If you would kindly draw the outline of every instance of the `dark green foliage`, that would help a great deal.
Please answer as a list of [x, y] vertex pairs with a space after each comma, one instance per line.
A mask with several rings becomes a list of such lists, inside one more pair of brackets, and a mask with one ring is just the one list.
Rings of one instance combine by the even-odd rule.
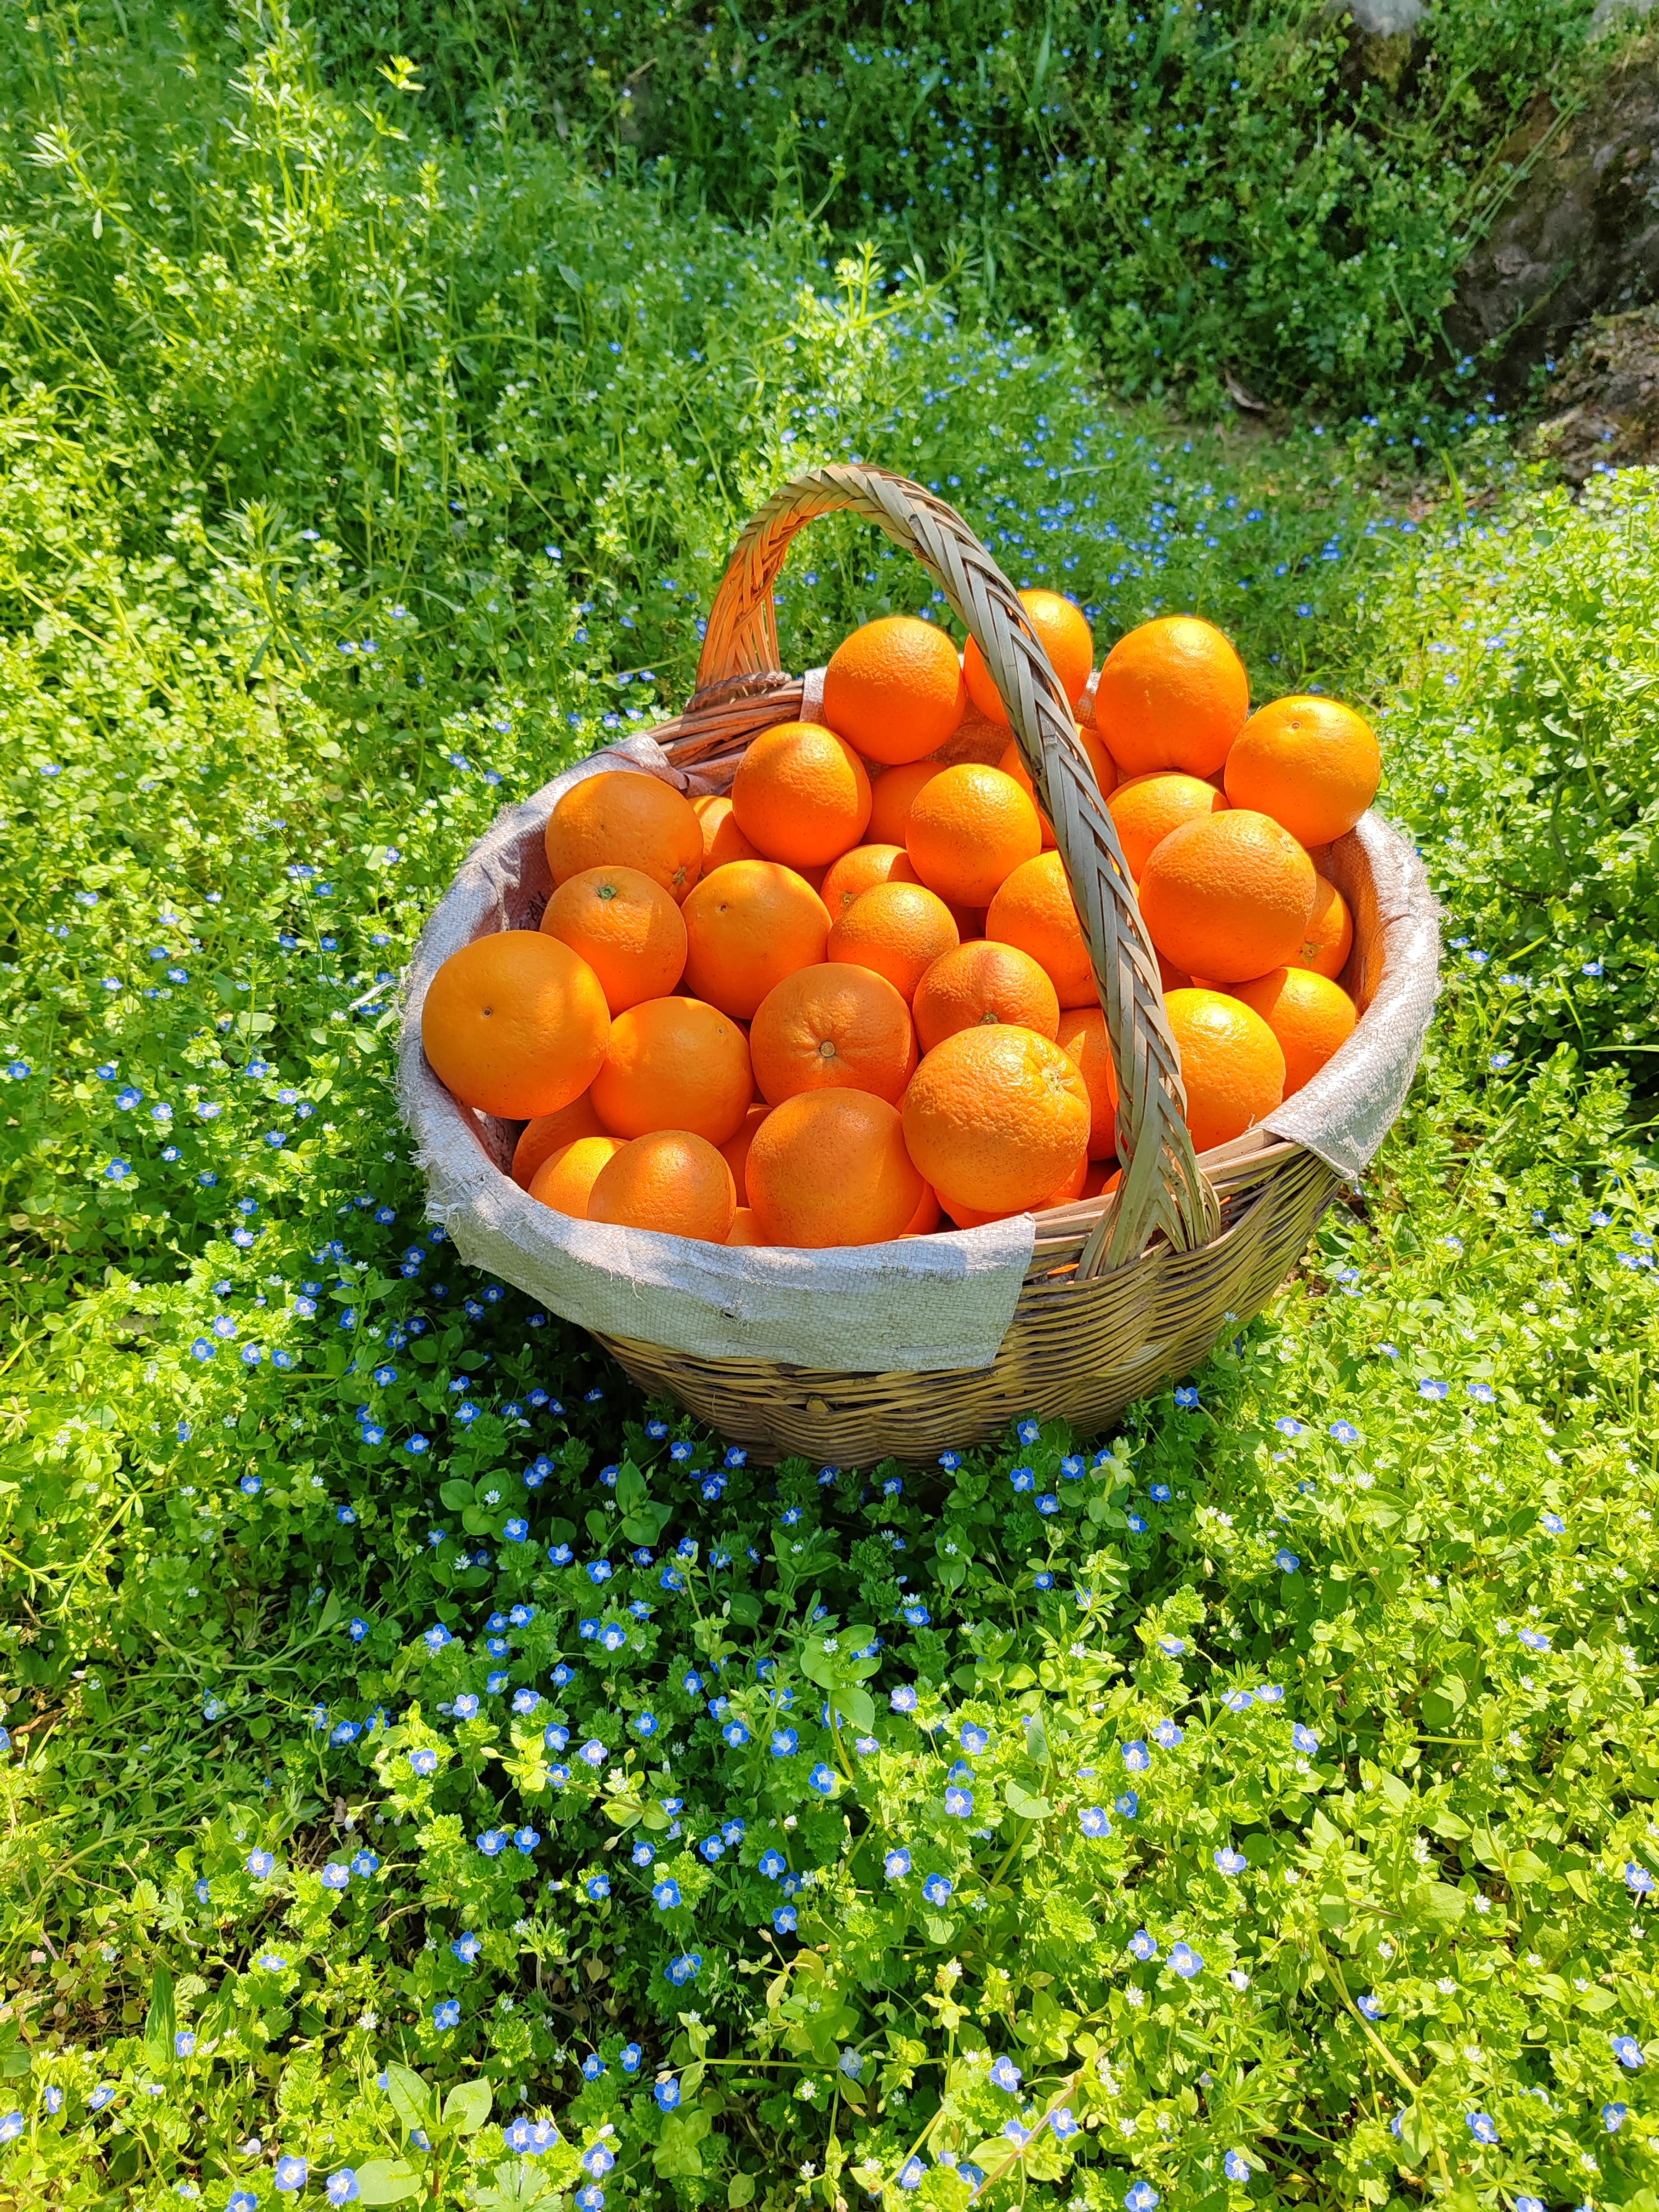
[[1589, 0], [1453, 0], [1432, 9], [1395, 89], [1352, 65], [1346, 26], [1299, 0], [1135, 5], [1070, 0], [1012, 10], [1000, 0], [620, 0], [526, 10], [509, 0], [351, 0], [321, 11], [330, 62], [356, 78], [395, 52], [412, 58], [441, 112], [460, 124], [569, 135], [607, 167], [659, 158], [720, 218], [766, 222], [781, 208], [820, 207], [842, 237], [870, 236], [935, 270], [961, 260], [994, 312], [1020, 319], [1074, 315], [1117, 389], [1134, 395], [1193, 386], [1200, 407], [1224, 404], [1228, 372], [1270, 398], [1395, 415], [1411, 376], [1452, 369], [1437, 335], [1460, 258], [1506, 189], [1498, 153], [1512, 122], [1544, 88], [1570, 98], [1580, 66]]

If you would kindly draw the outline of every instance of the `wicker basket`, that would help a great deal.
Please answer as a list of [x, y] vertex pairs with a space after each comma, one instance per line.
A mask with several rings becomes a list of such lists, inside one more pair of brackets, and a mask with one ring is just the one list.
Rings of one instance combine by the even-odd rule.
[[[708, 1358], [595, 1330], [597, 1339], [644, 1389], [670, 1397], [763, 1460], [799, 1454], [844, 1464], [933, 1460], [942, 1445], [983, 1439], [1020, 1415], [1064, 1418], [1081, 1434], [1100, 1429], [1128, 1402], [1202, 1360], [1219, 1335], [1260, 1310], [1290, 1272], [1343, 1176], [1308, 1146], [1257, 1131], [1196, 1161], [1186, 1127], [1177, 1056], [1164, 1018], [1158, 969], [1109, 814], [1076, 734], [1073, 714], [1012, 586], [957, 513], [919, 485], [870, 466], [811, 470], [783, 486], [744, 531], [714, 604], [693, 698], [684, 714], [652, 732], [671, 763], [705, 788], [726, 788], [750, 740], [779, 721], [816, 714], [822, 675], [802, 681], [779, 671], [773, 590], [793, 534], [817, 515], [848, 509], [875, 522], [926, 567], [983, 652], [1059, 848], [1091, 950], [1119, 1080], [1121, 1182], [1115, 1194], [1039, 1213], [1030, 1261], [994, 1363], [981, 1369], [881, 1373], [820, 1370], [761, 1359]], [[1372, 890], [1373, 860], [1393, 835], [1370, 817], [1333, 852], [1356, 920], [1356, 946], [1344, 980], [1363, 1009], [1357, 1038], [1374, 1061], [1386, 1047], [1391, 1114], [1406, 1089], [1427, 1015], [1367, 1035], [1384, 965], [1384, 915]]]

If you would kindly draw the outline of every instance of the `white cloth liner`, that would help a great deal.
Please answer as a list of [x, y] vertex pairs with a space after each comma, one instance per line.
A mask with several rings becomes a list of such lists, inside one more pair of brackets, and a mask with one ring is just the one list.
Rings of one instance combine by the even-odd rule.
[[[475, 937], [507, 927], [535, 927], [551, 887], [542, 832], [554, 803], [578, 780], [617, 770], [652, 774], [696, 796], [712, 787], [674, 768], [655, 740], [641, 733], [568, 769], [528, 800], [506, 808], [469, 855], [417, 943], [406, 981], [399, 1051], [398, 1099], [428, 1183], [428, 1212], [447, 1229], [463, 1261], [511, 1282], [556, 1313], [585, 1328], [714, 1358], [743, 1358], [865, 1373], [983, 1368], [993, 1364], [1012, 1316], [1035, 1243], [1032, 1217], [888, 1244], [818, 1251], [720, 1246], [568, 1218], [532, 1200], [505, 1173], [517, 1128], [461, 1107], [433, 1074], [421, 1046], [421, 1017], [427, 990], [441, 963]], [[1322, 1072], [1267, 1123], [1267, 1131], [1308, 1146], [1350, 1179], [1371, 1158], [1405, 1097], [1431, 1013], [1437, 986], [1437, 931], [1435, 905], [1413, 850], [1374, 814], [1331, 850], [1329, 869], [1352, 905], [1364, 907], [1368, 862], [1381, 928], [1381, 959], [1349, 979], [1370, 1001], [1362, 1025]], [[821, 698], [821, 671], [806, 679], [811, 707]]]

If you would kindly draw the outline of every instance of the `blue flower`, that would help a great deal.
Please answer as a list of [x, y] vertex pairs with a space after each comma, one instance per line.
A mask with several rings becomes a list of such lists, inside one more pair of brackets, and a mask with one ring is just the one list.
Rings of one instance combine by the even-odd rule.
[[927, 1877], [922, 1885], [923, 1894], [927, 1902], [937, 1906], [943, 1906], [948, 1900], [953, 1891], [954, 1885], [946, 1876], [937, 1873]]
[[1274, 1556], [1276, 1565], [1284, 1574], [1292, 1575], [1299, 1571], [1300, 1563], [1299, 1556], [1286, 1548], [1279, 1548]]
[[1018, 2092], [1023, 2078], [1023, 2072], [1007, 2056], [1001, 2056], [994, 2060], [989, 2070], [989, 2077], [994, 2086], [1009, 2094]]
[[1611, 2102], [1602, 2106], [1601, 2113], [1604, 2128], [1610, 2133], [1616, 2132], [1621, 2128], [1628, 2116], [1628, 2106], [1621, 2102]]
[[948, 1450], [939, 1455], [938, 1464], [947, 1472], [955, 1472], [960, 1469], [963, 1463], [961, 1455], [952, 1450]]
[[296, 2193], [306, 2187], [308, 2176], [308, 2161], [302, 2156], [285, 2154], [276, 2160], [273, 2176], [274, 2186], [283, 2193]]
[[918, 2155], [912, 2154], [906, 2161], [896, 2176], [896, 2185], [901, 2189], [910, 2191], [919, 2188], [926, 2174], [927, 2169], [923, 2160]]
[[197, 2036], [190, 2030], [178, 2030], [173, 2040], [176, 2056], [186, 2058], [193, 2055], [197, 2047]]
[[1178, 1942], [1172, 1947], [1170, 1955], [1170, 1966], [1176, 1973], [1184, 1979], [1193, 1979], [1202, 1969], [1204, 1962], [1202, 1957], [1184, 1942]]
[[1304, 1431], [1304, 1424], [1290, 1416], [1280, 1416], [1274, 1423], [1275, 1429], [1281, 1434], [1291, 1437], [1298, 1436]]
[[1655, 1877], [1646, 1868], [1634, 1863], [1627, 1863], [1624, 1870], [1624, 1879], [1630, 1890], [1637, 1895], [1644, 1895], [1652, 1891], [1656, 1887]]
[[1158, 1945], [1146, 1928], [1142, 1927], [1129, 1939], [1127, 1948], [1135, 1958], [1144, 1963], [1158, 1956]]
[[915, 1713], [919, 1708], [918, 1692], [913, 1686], [902, 1685], [890, 1692], [890, 1706], [894, 1711], [904, 1714]]
[[1627, 2070], [1638, 2071], [1644, 2064], [1644, 2054], [1639, 2043], [1627, 2033], [1613, 2038], [1611, 2046], [1614, 2056]]
[[678, 1908], [682, 1902], [682, 1893], [678, 1881], [671, 1877], [663, 1877], [653, 1885], [652, 1893], [658, 1910], [666, 1911]]
[[773, 1731], [770, 1747], [774, 1756], [781, 1758], [792, 1755], [798, 1751], [799, 1741], [798, 1733], [793, 1728], [785, 1728]]
[[465, 1965], [471, 1966], [481, 1954], [483, 1946], [480, 1937], [475, 1932], [468, 1931], [452, 1942], [450, 1948], [453, 1955]]
[[1184, 1411], [1193, 1409], [1200, 1406], [1200, 1390], [1194, 1385], [1178, 1386], [1174, 1394], [1175, 1404]]
[[436, 1750], [428, 1747], [418, 1747], [410, 1750], [408, 1755], [411, 1769], [419, 1777], [429, 1777], [436, 1771], [439, 1763], [439, 1754]]
[[1159, 1721], [1152, 1731], [1153, 1739], [1162, 1748], [1171, 1749], [1176, 1747], [1184, 1741], [1184, 1731], [1172, 1721], [1166, 1718]]
[[513, 1839], [514, 1847], [520, 1854], [527, 1856], [532, 1854], [538, 1846], [541, 1840], [539, 1833], [528, 1826], [522, 1826], [514, 1832]]
[[1018, 1422], [1016, 1432], [1018, 1441], [1025, 1444], [1035, 1443], [1040, 1440], [1041, 1431], [1038, 1424], [1033, 1419], [1028, 1418]]
[[1135, 2181], [1126, 2193], [1123, 2201], [1127, 2212], [1154, 2212], [1161, 2200], [1158, 2191], [1146, 2181]]
[[782, 1854], [775, 1849], [769, 1849], [762, 1855], [757, 1869], [763, 1877], [775, 1881], [781, 1880], [787, 1872], [787, 1864]]
[[1243, 1855], [1231, 1846], [1224, 1846], [1213, 1852], [1213, 1863], [1219, 1872], [1230, 1877], [1236, 1877], [1245, 1870], [1248, 1862]]
[[1471, 2133], [1476, 2141], [1484, 2145], [1496, 2145], [1499, 2140], [1497, 2124], [1489, 2114], [1480, 2111], [1466, 2112], [1466, 2121]]
[[1146, 1741], [1137, 1739], [1122, 1745], [1121, 1753], [1125, 1767], [1133, 1772], [1144, 1772], [1149, 1769], [1151, 1763], [1150, 1752]]
[[1378, 1998], [1373, 1994], [1362, 1995], [1356, 2002], [1358, 2009], [1367, 2021], [1374, 2021], [1382, 2016], [1383, 2006]]
[[665, 2076], [659, 2079], [653, 2086], [653, 2093], [654, 2100], [659, 2108], [665, 2112], [672, 2112], [679, 2106], [682, 2094], [680, 2081], [677, 2076]]
[[1424, 1378], [1419, 1380], [1418, 1387], [1419, 1395], [1431, 1401], [1443, 1401], [1449, 1395], [1449, 1385], [1443, 1381]]
[[668, 1979], [677, 1986], [684, 1986], [695, 1979], [701, 1969], [702, 1960], [701, 1954], [680, 1954], [670, 1960], [665, 1970]]
[[273, 1855], [267, 1850], [257, 1849], [248, 1855], [246, 1863], [247, 1872], [256, 1880], [262, 1881], [268, 1879], [275, 1871], [276, 1862]]
[[787, 1905], [775, 1909], [772, 1916], [772, 1925], [775, 1931], [781, 1934], [792, 1934], [796, 1931], [798, 1922], [797, 1909], [792, 1905]]
[[597, 1768], [604, 1764], [609, 1754], [605, 1746], [597, 1739], [591, 1739], [580, 1747], [578, 1756], [591, 1767]]
[[1310, 1756], [1319, 1749], [1321, 1740], [1316, 1732], [1300, 1723], [1294, 1723], [1291, 1731], [1292, 1744], [1297, 1752]]
[[607, 2144], [599, 2142], [585, 2150], [581, 2157], [581, 2166], [595, 2179], [601, 2179], [611, 2171], [616, 2163], [615, 2155]]
[[1172, 1497], [1172, 1491], [1170, 1485], [1159, 1482], [1152, 1484], [1149, 1487], [1149, 1496], [1155, 1503], [1169, 1503]]
[[586, 1896], [592, 1901], [600, 1901], [611, 1896], [611, 1885], [608, 1876], [602, 1875], [597, 1875], [588, 1878], [586, 1887]]
[[433, 2009], [433, 2021], [434, 2027], [441, 2031], [447, 2031], [458, 2026], [460, 2019], [460, 2007], [459, 1999], [452, 1997], [436, 2001]]
[[750, 1741], [750, 1732], [746, 1724], [738, 1719], [732, 1719], [726, 1723], [720, 1730], [721, 1737], [731, 1748], [740, 1748]]
[[945, 1810], [948, 1815], [966, 1819], [973, 1815], [975, 1800], [973, 1792], [966, 1788], [954, 1786], [946, 1789], [945, 1795]]
[[988, 1747], [990, 1740], [988, 1731], [977, 1724], [967, 1721], [960, 1727], [959, 1741], [964, 1751], [971, 1756], [977, 1757], [983, 1753]]
[[328, 2203], [334, 2207], [357, 2201], [360, 2196], [360, 2189], [356, 2172], [349, 2168], [342, 2168], [328, 2179], [325, 2191]]
[[1010, 1479], [1012, 1488], [1018, 1493], [1026, 1493], [1034, 1490], [1036, 1479], [1034, 1470], [1026, 1467], [1020, 1467], [1012, 1470]]
[[1491, 1383], [1482, 1381], [1476, 1381], [1469, 1383], [1467, 1387], [1468, 1395], [1482, 1404], [1492, 1404], [1495, 1401], [1496, 1393]]
[[1109, 1819], [1103, 1808], [1096, 1806], [1082, 1808], [1079, 1814], [1079, 1826], [1084, 1833], [1091, 1838], [1104, 1838], [1111, 1833]]
[[815, 1765], [807, 1778], [809, 1785], [816, 1793], [826, 1796], [833, 1793], [837, 1780], [833, 1769], [821, 1762]]
[[605, 2063], [597, 2052], [588, 2054], [582, 2063], [581, 2070], [586, 2080], [592, 2081], [599, 2079], [606, 2070]]
[[344, 1891], [349, 1887], [350, 1875], [348, 1867], [336, 1863], [330, 1863], [322, 1869], [320, 1877], [321, 1885], [326, 1889], [337, 1893]]

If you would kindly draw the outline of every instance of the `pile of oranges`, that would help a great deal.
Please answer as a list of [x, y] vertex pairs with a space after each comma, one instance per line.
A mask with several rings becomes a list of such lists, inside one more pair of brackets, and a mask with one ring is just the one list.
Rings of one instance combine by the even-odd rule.
[[[646, 772], [596, 772], [565, 791], [545, 826], [553, 890], [538, 927], [483, 937], [447, 960], [431, 983], [422, 1020], [428, 1060], [461, 1103], [525, 1126], [511, 1172], [534, 1199], [568, 1215], [736, 1245], [862, 1245], [1061, 1204], [1114, 1186], [1116, 1085], [1089, 952], [1057, 852], [982, 658], [923, 620], [896, 615], [860, 626], [836, 650], [825, 675], [822, 723], [784, 722], [752, 740], [727, 796], [689, 799]], [[1159, 962], [1198, 1151], [1244, 1133], [1307, 1081], [1353, 1030], [1357, 1010], [1338, 982], [1352, 942], [1350, 915], [1318, 861], [1370, 805], [1381, 770], [1376, 738], [1357, 711], [1322, 696], [1286, 696], [1249, 713], [1247, 672], [1226, 636], [1199, 618], [1155, 619], [1121, 637], [1102, 665], [1080, 740], [1114, 820]], [[1093, 638], [1079, 610], [1055, 592], [1022, 599], [1075, 710], [1094, 675]]]

